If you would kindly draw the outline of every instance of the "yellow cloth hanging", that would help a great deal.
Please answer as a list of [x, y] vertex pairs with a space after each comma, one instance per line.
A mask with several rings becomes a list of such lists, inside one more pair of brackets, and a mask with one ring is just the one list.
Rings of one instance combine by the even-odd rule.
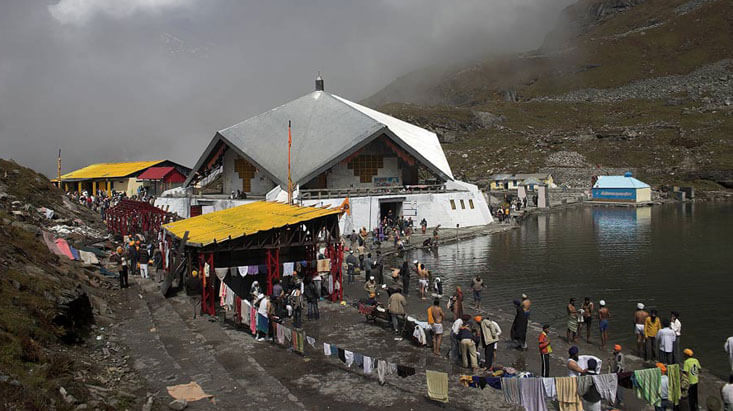
[[583, 410], [581, 398], [578, 394], [578, 385], [576, 377], [557, 377], [555, 380], [559, 410], [562, 411], [581, 411]]

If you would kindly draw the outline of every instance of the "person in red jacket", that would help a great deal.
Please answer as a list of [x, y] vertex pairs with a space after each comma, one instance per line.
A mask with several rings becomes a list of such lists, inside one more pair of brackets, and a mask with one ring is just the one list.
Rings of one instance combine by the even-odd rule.
[[543, 324], [543, 331], [539, 335], [538, 341], [541, 358], [541, 377], [549, 377], [550, 354], [552, 351], [550, 340], [548, 332], [550, 327], [549, 324]]

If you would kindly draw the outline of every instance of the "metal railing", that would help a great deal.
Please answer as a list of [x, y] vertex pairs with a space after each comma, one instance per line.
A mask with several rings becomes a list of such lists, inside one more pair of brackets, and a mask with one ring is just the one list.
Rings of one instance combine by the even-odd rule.
[[399, 194], [432, 193], [442, 193], [452, 191], [447, 189], [443, 183], [439, 185], [413, 185], [386, 187], [358, 188], [328, 189], [300, 189], [300, 195], [302, 199], [342, 198], [346, 196], [350, 198]]

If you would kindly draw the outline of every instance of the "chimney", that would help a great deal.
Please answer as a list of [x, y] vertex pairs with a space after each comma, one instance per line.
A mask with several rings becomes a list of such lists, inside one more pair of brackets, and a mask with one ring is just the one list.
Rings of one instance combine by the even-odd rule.
[[320, 75], [320, 73], [319, 73], [315, 81], [315, 87], [316, 91], [324, 91], [324, 81]]

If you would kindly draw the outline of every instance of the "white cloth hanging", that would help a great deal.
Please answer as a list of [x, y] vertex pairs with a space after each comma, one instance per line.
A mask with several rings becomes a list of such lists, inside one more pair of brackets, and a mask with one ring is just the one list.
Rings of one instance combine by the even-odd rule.
[[363, 369], [365, 374], [371, 374], [373, 370], [374, 365], [373, 360], [371, 357], [365, 356], [363, 358]]
[[323, 347], [324, 355], [329, 356], [331, 355], [331, 349], [330, 344], [326, 343], [323, 343]]
[[218, 279], [221, 281], [225, 278], [227, 273], [229, 270], [229, 268], [215, 268], [215, 272]]
[[353, 364], [354, 358], [354, 354], [352, 351], [344, 350], [345, 360], [347, 366], [349, 367]]
[[283, 263], [283, 276], [292, 276], [294, 272], [294, 262], [287, 262]]
[[241, 277], [245, 277], [248, 273], [248, 267], [246, 266], [238, 266], [237, 268], [238, 272]]

